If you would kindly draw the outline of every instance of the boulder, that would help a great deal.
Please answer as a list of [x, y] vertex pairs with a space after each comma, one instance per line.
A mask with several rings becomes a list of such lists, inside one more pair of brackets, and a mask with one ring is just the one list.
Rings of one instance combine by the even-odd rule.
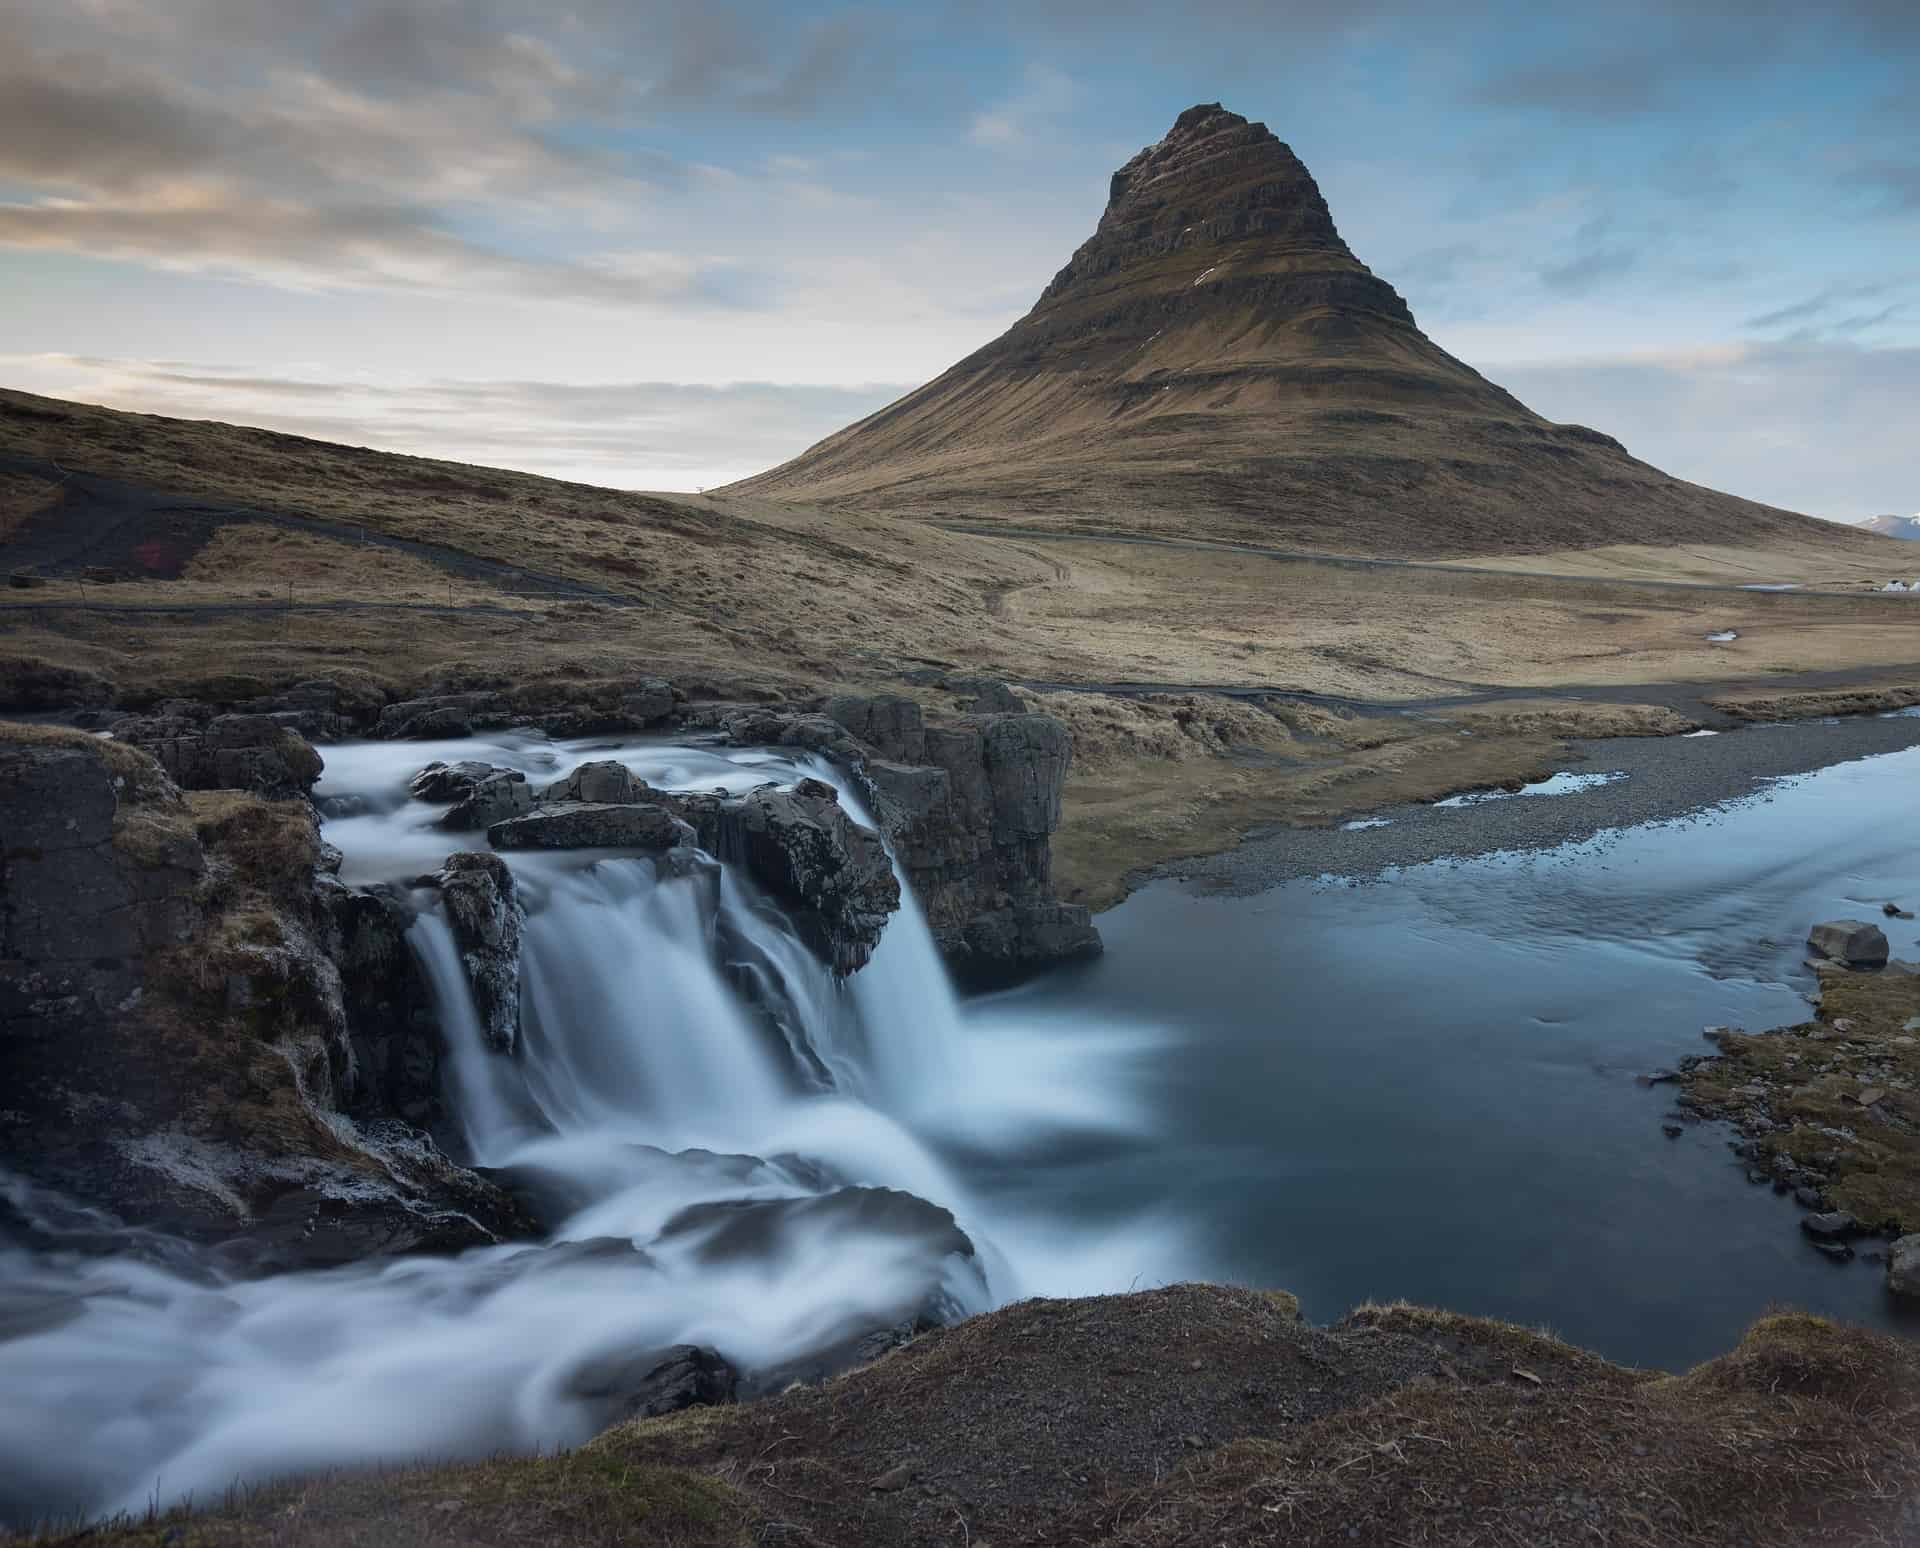
[[240, 789], [271, 799], [303, 799], [308, 795], [323, 769], [322, 757], [295, 728], [270, 715], [232, 714], [214, 717], [203, 725], [175, 716], [133, 717], [114, 724], [114, 739], [150, 752], [182, 790]]
[[1843, 1211], [1807, 1215], [1801, 1218], [1801, 1228], [1806, 1235], [1818, 1241], [1841, 1241], [1863, 1233], [1863, 1229], [1854, 1216]]
[[440, 891], [446, 916], [470, 984], [475, 1010], [483, 1035], [495, 1050], [510, 1054], [518, 1046], [520, 1023], [520, 977], [519, 954], [523, 915], [509, 867], [498, 855], [478, 851], [452, 854], [433, 881]]
[[541, 803], [569, 803], [618, 804], [652, 800], [654, 794], [644, 781], [637, 778], [627, 766], [615, 760], [601, 760], [581, 764], [565, 777], [543, 788], [539, 793]]
[[683, 1344], [598, 1363], [578, 1373], [569, 1384], [569, 1392], [601, 1410], [603, 1424], [664, 1416], [697, 1406], [733, 1403], [739, 1381], [736, 1371], [713, 1348]]
[[712, 831], [701, 831], [707, 846], [725, 860], [739, 864], [787, 912], [802, 940], [837, 973], [849, 975], [867, 963], [891, 913], [900, 906], [899, 886], [881, 836], [847, 817], [832, 786], [809, 778], [789, 790], [769, 785], [710, 807]]
[[1809, 948], [1819, 957], [1854, 968], [1877, 968], [1885, 965], [1889, 955], [1888, 941], [1878, 925], [1854, 919], [1843, 919], [1816, 924], [1810, 931], [1807, 942]]
[[477, 782], [464, 799], [460, 800], [442, 816], [439, 826], [449, 830], [463, 831], [488, 829], [495, 824], [530, 810], [534, 802], [532, 788], [524, 774], [513, 770], [497, 770]]
[[663, 806], [650, 803], [624, 803], [558, 802], [494, 824], [487, 829], [489, 841], [498, 849], [630, 848], [658, 852], [693, 842], [694, 830]]
[[1920, 1233], [1900, 1237], [1892, 1243], [1887, 1256], [1887, 1283], [1889, 1291], [1898, 1297], [1920, 1303]]
[[463, 760], [450, 763], [439, 761], [431, 762], [416, 773], [409, 782], [410, 793], [417, 799], [437, 803], [453, 802], [465, 799], [479, 782], [492, 774], [505, 771], [483, 761]]

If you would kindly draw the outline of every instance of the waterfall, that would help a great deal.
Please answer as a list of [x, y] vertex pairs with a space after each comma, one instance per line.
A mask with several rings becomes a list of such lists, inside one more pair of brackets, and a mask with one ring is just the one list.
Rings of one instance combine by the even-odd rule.
[[[1098, 1245], [1022, 1210], [994, 1212], [957, 1170], [948, 1136], [1046, 1144], [1040, 1109], [1060, 1094], [1076, 1133], [1092, 1132], [1099, 1081], [1054, 1059], [1053, 1078], [1035, 1084], [1033, 1058], [1049, 1041], [1002, 1034], [977, 1068], [960, 1007], [910, 889], [865, 970], [837, 982], [747, 878], [711, 862], [687, 876], [619, 855], [514, 853], [509, 859], [523, 904], [521, 1044], [510, 1056], [486, 1044], [450, 927], [427, 905], [408, 934], [438, 1009], [445, 1046], [442, 1088], [470, 1164], [506, 1170], [544, 1208], [547, 1241], [224, 1283], [183, 1247], [184, 1261], [0, 1251], [0, 1385], [37, 1401], [0, 1407], [0, 1522], [119, 1510], [216, 1495], [235, 1481], [312, 1468], [573, 1445], [608, 1421], [599, 1372], [671, 1343], [709, 1344], [743, 1372], [770, 1371], [929, 1311], [958, 1316], [1035, 1288], [1122, 1288], [1142, 1258], [1109, 1269], [1111, 1229]], [[407, 880], [461, 842], [433, 829], [434, 809], [393, 797], [424, 756], [401, 744], [328, 748], [328, 795], [366, 797], [328, 827], [355, 880]], [[795, 758], [648, 744], [619, 750], [644, 777], [743, 789], [769, 778], [830, 777], [857, 818], [871, 821], [841, 775]], [[501, 741], [457, 750], [551, 778], [608, 749]], [[11, 1332], [6, 1295], [19, 1287], [60, 1313]], [[999, 1108], [1018, 1089], [1019, 1135]], [[998, 1242], [1020, 1242], [1017, 1271]]]

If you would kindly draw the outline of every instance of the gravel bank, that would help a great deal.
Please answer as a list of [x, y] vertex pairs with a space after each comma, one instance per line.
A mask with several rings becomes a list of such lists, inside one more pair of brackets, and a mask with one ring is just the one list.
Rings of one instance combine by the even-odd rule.
[[1386, 823], [1359, 829], [1273, 829], [1257, 832], [1231, 851], [1172, 863], [1158, 872], [1212, 892], [1246, 895], [1305, 875], [1373, 876], [1388, 868], [1503, 851], [1543, 850], [1588, 839], [1604, 831], [1685, 818], [1762, 791], [1769, 780], [1920, 745], [1920, 717], [1907, 714], [1753, 726], [1710, 736], [1599, 739], [1574, 742], [1563, 768], [1574, 773], [1618, 773], [1626, 776], [1563, 794], [1506, 796], [1454, 806], [1416, 804], [1370, 812], [1361, 820]]

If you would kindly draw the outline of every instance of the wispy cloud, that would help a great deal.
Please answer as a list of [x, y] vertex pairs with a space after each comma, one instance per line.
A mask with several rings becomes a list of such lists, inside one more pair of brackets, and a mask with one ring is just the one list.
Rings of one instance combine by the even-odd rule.
[[528, 379], [465, 380], [334, 377], [307, 370], [274, 375], [185, 362], [43, 354], [0, 356], [7, 382], [24, 389], [143, 412], [238, 422], [322, 439], [528, 471], [617, 487], [684, 489], [715, 486], [771, 466], [903, 394], [908, 385], [887, 382], [856, 387], [756, 382], [710, 385], [654, 381], [569, 382]]
[[976, 145], [997, 150], [1013, 150], [1027, 147], [1047, 126], [1072, 109], [1079, 95], [1079, 89], [1071, 77], [1046, 65], [1029, 64], [1020, 89], [974, 115], [968, 129], [968, 138]]

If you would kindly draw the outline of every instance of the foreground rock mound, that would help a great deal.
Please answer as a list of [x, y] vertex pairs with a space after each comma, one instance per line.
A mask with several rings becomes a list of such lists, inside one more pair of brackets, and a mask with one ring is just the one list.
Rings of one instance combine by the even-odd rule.
[[1820, 522], [1680, 482], [1633, 458], [1607, 434], [1545, 420], [1426, 338], [1401, 297], [1348, 250], [1308, 169], [1266, 127], [1212, 104], [1184, 111], [1164, 138], [1118, 170], [1099, 226], [1013, 328], [917, 391], [772, 470], [733, 487], [744, 493], [953, 518], [997, 517], [1024, 524], [1210, 535], [1325, 551], [1425, 555], [1554, 550], [1618, 543], [1749, 542], [1771, 534], [1858, 548], [1872, 541]]
[[[750, 1542], [830, 1543], [845, 1548], [1006, 1544], [1206, 1548], [1219, 1544], [1346, 1548], [1353, 1544], [1698, 1544], [1776, 1548], [1912, 1541], [1920, 1476], [1920, 1356], [1912, 1343], [1793, 1314], [1761, 1319], [1731, 1353], [1680, 1376], [1626, 1370], [1548, 1337], [1494, 1322], [1404, 1306], [1365, 1308], [1325, 1330], [1302, 1324], [1290, 1296], [1185, 1284], [1135, 1295], [1022, 1303], [930, 1334], [824, 1387], [798, 1387], [766, 1400], [621, 1425], [579, 1451], [545, 1460], [330, 1478], [245, 1493], [225, 1509], [90, 1536], [107, 1548], [186, 1530], [211, 1548], [271, 1539], [287, 1548], [365, 1540], [398, 1545], [446, 1541], [453, 1513], [460, 1541], [501, 1545], [560, 1536], [582, 1519], [603, 1528], [591, 1541], [658, 1541], [707, 1548]], [[595, 1380], [594, 1396], [633, 1392], [645, 1406], [714, 1400], [726, 1381], [702, 1349], [637, 1353], [630, 1370]]]

